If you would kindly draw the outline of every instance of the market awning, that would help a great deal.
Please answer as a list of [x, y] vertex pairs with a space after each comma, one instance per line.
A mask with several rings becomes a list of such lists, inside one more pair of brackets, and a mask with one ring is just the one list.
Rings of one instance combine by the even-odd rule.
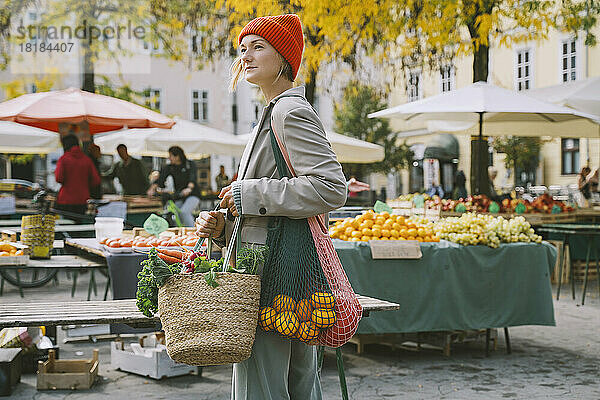
[[[335, 152], [340, 163], [370, 163], [384, 160], [385, 154], [383, 146], [368, 142], [330, 131], [326, 132], [327, 138], [331, 144], [334, 152]], [[247, 142], [251, 136], [248, 133], [244, 135], [238, 136]]]
[[56, 133], [33, 127], [17, 123], [6, 121], [0, 121], [0, 153], [35, 154], [46, 154], [52, 152], [61, 148], [59, 136]]
[[102, 153], [111, 154], [116, 153], [116, 147], [121, 143], [126, 145], [130, 154], [140, 156], [147, 156], [166, 157], [169, 147], [177, 145], [183, 148], [187, 157], [191, 159], [201, 159], [213, 154], [235, 156], [241, 156], [246, 143], [238, 136], [201, 124], [186, 120], [175, 118], [176, 123], [171, 129], [149, 128], [131, 129], [103, 134], [96, 137], [94, 141], [101, 149]]

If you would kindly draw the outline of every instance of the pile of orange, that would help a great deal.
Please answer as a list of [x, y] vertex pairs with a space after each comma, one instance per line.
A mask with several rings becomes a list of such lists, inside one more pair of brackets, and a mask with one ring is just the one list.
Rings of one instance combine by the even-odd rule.
[[330, 327], [335, 323], [336, 318], [334, 308], [334, 297], [332, 294], [323, 292], [315, 292], [307, 299], [302, 299], [297, 302], [287, 295], [280, 294], [275, 297], [271, 305], [260, 309], [259, 314], [259, 324], [264, 331], [275, 331], [285, 337], [298, 339], [303, 342], [307, 343], [311, 343], [317, 338], [321, 331]]
[[23, 250], [21, 250], [14, 246], [8, 243], [0, 243], [0, 256], [19, 256], [24, 255]]
[[391, 215], [387, 212], [380, 213], [376, 213], [372, 210], [369, 210], [364, 213], [354, 218], [347, 218], [341, 221], [337, 221], [329, 230], [330, 236], [335, 239], [339, 239], [347, 241], [391, 240], [416, 240], [422, 242], [438, 242], [440, 238], [434, 233], [432, 224], [422, 224], [415, 221], [408, 220], [403, 216]]

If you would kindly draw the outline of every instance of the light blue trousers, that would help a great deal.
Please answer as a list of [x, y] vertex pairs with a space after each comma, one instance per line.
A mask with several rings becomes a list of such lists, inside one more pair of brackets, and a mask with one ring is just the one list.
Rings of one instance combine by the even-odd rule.
[[175, 201], [176, 206], [181, 210], [180, 215], [181, 222], [182, 222], [184, 227], [191, 227], [195, 226], [195, 219], [193, 213], [198, 206], [200, 199], [195, 196], [189, 196], [183, 200], [179, 200]]
[[308, 346], [300, 342], [283, 338], [277, 334], [264, 331], [258, 327], [250, 359], [233, 365], [232, 392], [231, 400], [322, 400], [321, 387], [317, 367], [317, 346]]

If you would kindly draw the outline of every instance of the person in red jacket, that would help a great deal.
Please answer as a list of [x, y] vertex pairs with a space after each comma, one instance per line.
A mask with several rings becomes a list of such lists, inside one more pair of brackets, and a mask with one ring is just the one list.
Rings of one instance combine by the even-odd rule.
[[[60, 157], [57, 163], [55, 173], [55, 178], [57, 182], [62, 184], [55, 205], [55, 209], [64, 211], [75, 214], [84, 215], [87, 209], [87, 201], [90, 197], [90, 187], [97, 187], [101, 182], [100, 177], [92, 161], [88, 156], [84, 154], [79, 145], [79, 141], [75, 135], [70, 134], [63, 137], [62, 142], [64, 150], [64, 154]], [[70, 219], [81, 220], [74, 216], [68, 215]]]

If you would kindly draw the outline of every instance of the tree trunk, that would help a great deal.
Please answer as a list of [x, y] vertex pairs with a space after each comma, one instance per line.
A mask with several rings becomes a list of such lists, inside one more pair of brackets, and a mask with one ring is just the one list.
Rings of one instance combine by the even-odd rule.
[[478, 82], [480, 81], [487, 82], [488, 75], [489, 53], [489, 47], [486, 45], [480, 45], [479, 48], [474, 51], [473, 68], [473, 82]]
[[[487, 137], [476, 137], [470, 142], [472, 147], [470, 164], [471, 168], [471, 194], [483, 194], [490, 195], [490, 183], [487, 169], [488, 161], [488, 144]], [[485, 45], [481, 45], [473, 49], [473, 82], [487, 82], [488, 75], [489, 51], [489, 46]], [[478, 34], [474, 23], [468, 26], [471, 38], [476, 39]]]
[[82, 44], [84, 57], [83, 58], [83, 71], [82, 90], [87, 91], [93, 93], [95, 92], [95, 79], [93, 58], [93, 54], [89, 44], [86, 40]]
[[314, 70], [310, 70], [309, 73], [309, 79], [306, 83], [305, 87], [306, 91], [305, 95], [308, 102], [314, 105], [315, 95], [316, 86], [316, 82], [318, 71]]

